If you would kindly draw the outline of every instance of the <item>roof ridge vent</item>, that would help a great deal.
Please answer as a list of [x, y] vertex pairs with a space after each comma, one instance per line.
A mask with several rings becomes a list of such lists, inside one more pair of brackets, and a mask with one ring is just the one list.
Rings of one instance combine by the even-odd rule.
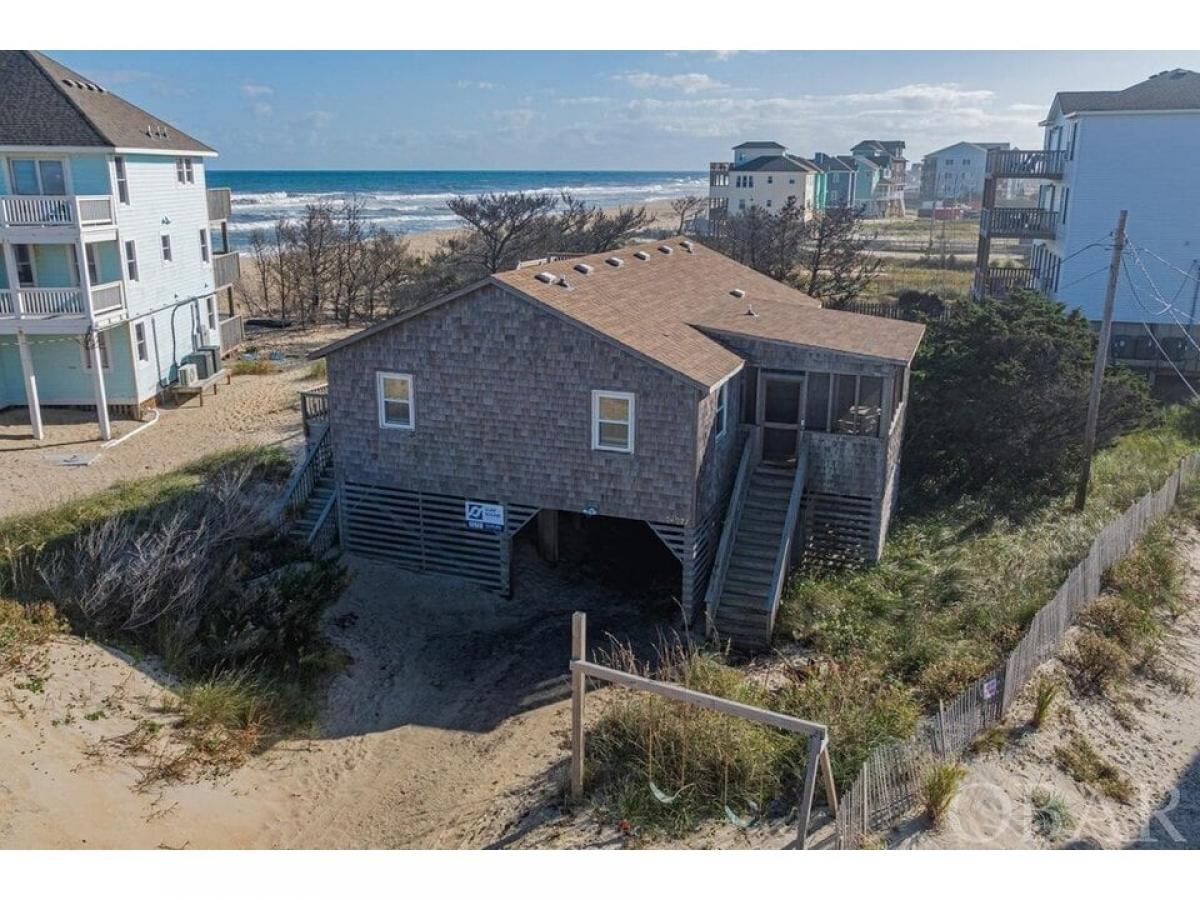
[[575, 271], [577, 271], [585, 275], [591, 274], [593, 270], [593, 266], [585, 263], [578, 263], [573, 267]]
[[605, 260], [607, 264], [616, 268], [620, 268], [624, 264], [624, 260], [618, 257], [610, 257]]
[[757, 317], [758, 315], [753, 309], [752, 305], [748, 303], [747, 308], [745, 315], [751, 317]]
[[535, 274], [535, 279], [546, 284], [552, 284], [556, 281], [556, 277], [554, 274], [547, 271], [542, 271]]
[[673, 252], [673, 248], [666, 245], [660, 245], [658, 249], [661, 252], [667, 255], [669, 255]]
[[634, 253], [635, 257], [640, 260], [645, 261], [649, 259], [649, 254], [644, 251], [639, 250]]
[[746, 296], [746, 292], [742, 289], [738, 288], [734, 288], [729, 292], [732, 296], [738, 299], [742, 299]]
[[571, 286], [567, 279], [564, 274], [564, 276], [559, 276], [554, 283], [562, 287], [567, 289], [571, 289]]

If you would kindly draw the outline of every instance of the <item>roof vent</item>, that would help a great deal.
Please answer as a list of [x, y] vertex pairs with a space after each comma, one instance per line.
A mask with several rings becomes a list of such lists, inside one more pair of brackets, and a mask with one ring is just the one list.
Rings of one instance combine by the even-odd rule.
[[670, 246], [663, 245], [658, 247], [659, 251], [665, 254], [669, 255], [674, 251]]
[[556, 279], [555, 275], [546, 271], [541, 271], [535, 275], [536, 280], [548, 284], [554, 283]]
[[745, 315], [751, 317], [757, 317], [758, 314], [754, 311], [752, 305], [748, 304], [747, 309]]
[[593, 270], [593, 266], [585, 263], [578, 263], [573, 267], [575, 271], [585, 275], [591, 274]]
[[649, 254], [644, 251], [635, 251], [634, 256], [638, 259], [644, 261], [649, 259]]
[[559, 276], [555, 282], [555, 284], [567, 289], [572, 288], [565, 276]]
[[624, 262], [622, 258], [616, 257], [610, 257], [605, 260], [608, 265], [618, 268], [622, 266]]
[[688, 240], [682, 240], [680, 244], [689, 254], [694, 253], [694, 245], [692, 241]]
[[740, 299], [745, 297], [745, 290], [738, 288], [730, 290], [730, 294], [734, 297]]

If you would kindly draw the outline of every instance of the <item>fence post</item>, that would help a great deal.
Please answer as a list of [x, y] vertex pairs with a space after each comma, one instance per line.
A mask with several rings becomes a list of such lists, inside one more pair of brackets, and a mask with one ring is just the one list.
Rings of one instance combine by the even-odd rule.
[[828, 747], [828, 740], [822, 743], [822, 750], [820, 758], [826, 801], [832, 816], [837, 818], [839, 806], [835, 781], [832, 770]]
[[[582, 798], [584, 767], [584, 705], [586, 684], [584, 672], [572, 670], [571, 674], [572, 694], [571, 746], [572, 750], [570, 777], [571, 797], [576, 800]], [[571, 657], [572, 661], [583, 661], [586, 656], [586, 614], [582, 612], [574, 612], [572, 618], [572, 636]]]
[[940, 750], [942, 756], [945, 757], [949, 756], [949, 747], [946, 730], [945, 719], [944, 705], [943, 701], [939, 698], [937, 719], [939, 732]]
[[802, 850], [806, 849], [807, 835], [811, 811], [815, 790], [820, 756], [823, 750], [825, 740], [820, 734], [814, 733], [809, 737], [806, 770], [799, 812], [797, 848]]

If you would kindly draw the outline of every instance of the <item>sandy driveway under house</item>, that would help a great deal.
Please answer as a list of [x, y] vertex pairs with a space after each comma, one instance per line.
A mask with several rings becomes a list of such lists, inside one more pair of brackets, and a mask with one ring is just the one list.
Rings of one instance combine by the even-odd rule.
[[[45, 436], [40, 442], [31, 439], [27, 409], [18, 407], [0, 410], [0, 518], [42, 510], [102, 490], [119, 481], [155, 475], [177, 468], [206, 455], [242, 446], [280, 444], [298, 452], [302, 442], [298, 392], [321, 382], [308, 376], [311, 363], [304, 358], [308, 352], [358, 329], [320, 328], [304, 331], [263, 331], [247, 335], [247, 345], [285, 354], [277, 373], [235, 376], [229, 386], [220, 382], [217, 396], [207, 395], [203, 407], [193, 398], [179, 408], [163, 408], [156, 423], [110, 449], [102, 448], [93, 410], [52, 408], [43, 409]], [[119, 438], [132, 432], [140, 423], [127, 419], [113, 419], [113, 437]], [[60, 460], [75, 455], [97, 457], [89, 466], [63, 466]]]
[[33, 679], [28, 671], [0, 677], [0, 847], [483, 847], [500, 840], [526, 812], [557, 792], [567, 755], [569, 622], [572, 609], [588, 610], [593, 643], [610, 630], [644, 645], [665, 622], [634, 601], [590, 580], [575, 578], [568, 567], [547, 568], [524, 542], [518, 544], [515, 597], [506, 600], [455, 580], [410, 574], [381, 563], [353, 560], [353, 584], [327, 618], [332, 637], [354, 660], [331, 684], [317, 738], [285, 742], [228, 774], [138, 791], [139, 768], [105, 739], [126, 733], [153, 710], [163, 688], [147, 673], [111, 651], [75, 638], [58, 639], [46, 649], [44, 669]]

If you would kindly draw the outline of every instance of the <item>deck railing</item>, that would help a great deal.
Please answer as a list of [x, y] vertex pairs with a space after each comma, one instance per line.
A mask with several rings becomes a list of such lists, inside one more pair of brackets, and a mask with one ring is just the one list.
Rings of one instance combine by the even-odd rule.
[[986, 270], [984, 282], [984, 290], [987, 295], [1002, 299], [1014, 290], [1034, 287], [1037, 273], [1035, 269], [1024, 267], [999, 267], [991, 266]]
[[215, 254], [212, 258], [214, 273], [214, 285], [219, 288], [234, 284], [240, 279], [240, 255], [237, 251], [221, 254]]
[[6, 298], [0, 302], [0, 314], [20, 316], [56, 316], [60, 315], [81, 316], [87, 314], [82, 290], [78, 288], [22, 288], [3, 292]]
[[207, 194], [208, 221], [220, 221], [229, 219], [231, 212], [231, 190], [227, 188], [208, 188]]
[[981, 233], [990, 237], [1035, 238], [1053, 239], [1058, 219], [1058, 213], [1052, 210], [1037, 208], [996, 208], [982, 211], [981, 220]]
[[987, 174], [998, 177], [1019, 178], [1060, 178], [1063, 174], [1066, 158], [1066, 151], [990, 150], [987, 156]]
[[748, 430], [720, 536], [705, 597], [706, 632], [711, 635], [715, 626], [717, 611], [736, 535], [737, 524], [748, 493], [753, 471], [761, 457], [761, 427], [748, 425]]
[[110, 225], [114, 222], [112, 198], [108, 196], [75, 196], [13, 195], [0, 198], [0, 226], [44, 226], [48, 227]]
[[124, 303], [123, 285], [121, 281], [115, 281], [91, 287], [92, 308], [95, 313], [106, 312], [123, 307]]
[[5, 289], [0, 289], [0, 315], [7, 316], [11, 316], [16, 314], [16, 292]]
[[332, 446], [329, 428], [324, 428], [320, 436], [308, 450], [304, 459], [293, 474], [284, 490], [280, 503], [280, 519], [285, 522], [303, 510], [317, 484], [332, 464]]
[[328, 422], [329, 410], [328, 384], [324, 384], [312, 389], [300, 392], [302, 420], [304, 433], [307, 438], [311, 435], [316, 427], [324, 425]]
[[239, 315], [219, 319], [220, 346], [223, 355], [228, 353], [244, 342], [244, 317]]

